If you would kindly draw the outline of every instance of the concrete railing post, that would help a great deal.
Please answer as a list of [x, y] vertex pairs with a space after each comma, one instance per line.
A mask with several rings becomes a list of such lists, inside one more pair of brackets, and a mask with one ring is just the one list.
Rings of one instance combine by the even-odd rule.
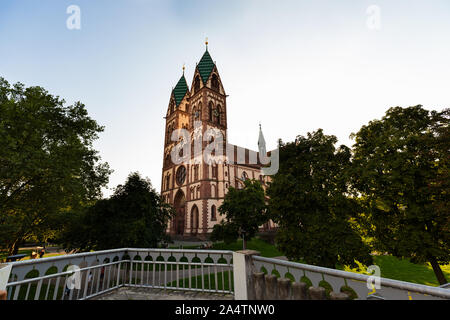
[[306, 283], [302, 282], [294, 282], [292, 285], [292, 296], [293, 300], [307, 300], [308, 298], [308, 293], [307, 295], [308, 289]]
[[254, 279], [255, 291], [255, 299], [258, 300], [264, 300], [265, 298], [265, 275], [262, 271], [261, 273], [254, 273], [253, 275]]
[[275, 275], [265, 275], [265, 285], [266, 289], [265, 294], [265, 299], [268, 300], [277, 300], [278, 298], [277, 278]]
[[234, 286], [234, 290], [235, 300], [255, 300], [255, 288], [254, 284], [253, 275], [256, 271], [252, 260], [252, 256], [261, 254], [257, 251], [251, 250], [243, 250], [241, 251], [233, 252], [233, 268]]
[[309, 290], [309, 295], [312, 301], [313, 300], [326, 300], [326, 291], [324, 288], [320, 287], [310, 287]]
[[279, 278], [277, 279], [278, 293], [278, 299], [281, 300], [289, 300], [291, 295], [291, 280], [289, 279], [283, 278]]

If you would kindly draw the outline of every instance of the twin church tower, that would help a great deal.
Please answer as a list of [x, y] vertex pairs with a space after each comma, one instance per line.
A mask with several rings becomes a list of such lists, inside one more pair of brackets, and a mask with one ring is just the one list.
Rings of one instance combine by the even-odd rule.
[[[229, 144], [227, 138], [227, 96], [216, 65], [208, 50], [208, 45], [206, 41], [206, 50], [196, 67], [190, 90], [185, 77], [184, 73], [171, 93], [169, 105], [167, 110], [161, 190], [161, 194], [165, 202], [172, 204], [175, 208], [176, 214], [169, 224], [167, 232], [174, 238], [191, 238], [206, 239], [211, 232], [215, 224], [219, 223], [224, 218], [219, 215], [218, 210], [230, 186], [237, 188], [241, 188], [245, 179], [258, 179], [265, 185], [269, 178], [263, 176], [256, 152]], [[183, 161], [177, 161], [173, 160], [174, 149], [181, 157], [183, 152], [178, 150], [180, 140], [173, 138], [173, 132], [178, 129], [185, 129], [188, 134], [191, 151], [189, 156]], [[221, 147], [223, 152], [218, 152], [214, 161], [205, 161], [204, 152], [215, 139], [208, 137], [212, 131], [221, 136]], [[259, 149], [265, 151], [264, 139], [260, 131]], [[194, 148], [196, 138], [198, 147]], [[272, 227], [268, 224], [262, 228]]]

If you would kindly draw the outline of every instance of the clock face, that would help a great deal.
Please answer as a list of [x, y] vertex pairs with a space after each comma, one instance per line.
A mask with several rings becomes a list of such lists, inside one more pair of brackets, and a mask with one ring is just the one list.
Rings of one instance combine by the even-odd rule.
[[178, 168], [176, 174], [176, 180], [178, 185], [180, 186], [184, 183], [186, 176], [186, 168], [183, 166], [182, 166]]

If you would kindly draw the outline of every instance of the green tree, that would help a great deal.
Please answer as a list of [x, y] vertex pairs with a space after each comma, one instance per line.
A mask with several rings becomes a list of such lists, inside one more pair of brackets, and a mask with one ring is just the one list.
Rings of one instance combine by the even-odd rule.
[[226, 218], [219, 224], [215, 225], [211, 237], [213, 241], [223, 240], [228, 243], [235, 241], [242, 235], [243, 241], [243, 249], [246, 249], [246, 245], [247, 241], [256, 235], [260, 226], [269, 220], [267, 219], [264, 189], [259, 181], [246, 179], [244, 182], [244, 187], [241, 189], [230, 187], [226, 195], [222, 204], [217, 211]]
[[138, 173], [133, 173], [128, 176], [126, 184], [117, 186], [113, 195], [108, 199], [99, 200], [95, 204], [76, 214], [68, 215], [67, 225], [59, 241], [67, 249], [90, 250], [100, 250], [129, 247], [144, 248], [155, 248], [160, 240], [168, 240], [166, 233], [168, 221], [173, 215], [173, 210], [171, 206], [165, 203], [152, 186], [150, 180], [142, 178]]
[[415, 263], [430, 262], [440, 284], [447, 283], [439, 264], [448, 264], [450, 260], [449, 203], [449, 109], [442, 112], [428, 111], [419, 106], [404, 108], [397, 107], [389, 109], [381, 120], [374, 120], [363, 126], [355, 136], [354, 153], [354, 186], [365, 202], [367, 223], [372, 226], [368, 231], [374, 238], [374, 245], [380, 250], [401, 258], [408, 258]]
[[18, 246], [22, 241], [35, 237], [42, 239], [61, 227], [60, 217], [62, 212], [93, 200], [101, 196], [101, 187], [107, 184], [110, 171], [107, 163], [101, 163], [97, 151], [93, 149], [92, 143], [104, 129], [89, 117], [84, 105], [78, 102], [71, 106], [65, 106], [65, 101], [48, 93], [45, 89], [38, 87], [25, 88], [20, 82], [12, 86], [4, 79], [0, 77], [0, 243], [7, 248], [9, 254], [17, 252]]
[[369, 247], [362, 240], [353, 221], [359, 211], [359, 207], [356, 200], [348, 196], [348, 178], [347, 173], [351, 165], [351, 154], [349, 148], [343, 145], [336, 149], [335, 145], [337, 141], [336, 137], [324, 135], [320, 128], [317, 132], [308, 133], [307, 137], [298, 136], [294, 142], [283, 144], [280, 140], [280, 167], [278, 173], [272, 177], [272, 181], [267, 191], [269, 198], [269, 208], [270, 216], [279, 226], [276, 241], [278, 249], [291, 259], [302, 260], [307, 263], [331, 268], [335, 268], [337, 263], [344, 265], [357, 266], [355, 259], [365, 264], [372, 263]]

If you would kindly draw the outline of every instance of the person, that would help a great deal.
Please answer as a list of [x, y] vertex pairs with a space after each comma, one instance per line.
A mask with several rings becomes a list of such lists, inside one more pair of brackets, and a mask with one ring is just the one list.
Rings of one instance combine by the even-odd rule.
[[65, 290], [65, 295], [68, 296], [69, 296], [70, 292], [71, 291], [67, 285], [66, 283]]
[[103, 286], [103, 282], [105, 273], [105, 269], [104, 265], [101, 269], [100, 280], [100, 281]]
[[0, 300], [7, 300], [7, 292], [3, 290], [0, 290]]
[[45, 252], [45, 250], [43, 249], [41, 249], [39, 255], [40, 259], [41, 258], [44, 256]]

